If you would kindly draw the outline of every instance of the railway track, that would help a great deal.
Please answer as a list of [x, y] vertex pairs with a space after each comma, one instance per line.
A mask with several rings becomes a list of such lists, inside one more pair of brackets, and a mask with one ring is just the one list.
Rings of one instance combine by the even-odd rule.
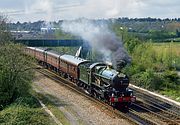
[[152, 117], [150, 118], [154, 120], [153, 121], [157, 122], [155, 123], [166, 125], [164, 124], [171, 125], [177, 125], [179, 124], [177, 120], [174, 120], [170, 117], [164, 116], [166, 115], [160, 112], [161, 111], [156, 111], [152, 108], [150, 108], [141, 104], [137, 104], [133, 103], [135, 104], [132, 104], [131, 110], [132, 109], [136, 111], [138, 110], [146, 117]]
[[138, 99], [139, 100], [135, 103], [133, 103], [133, 106], [137, 108], [138, 107], [144, 110], [146, 109], [148, 113], [149, 111], [153, 117], [154, 116], [160, 119], [163, 123], [164, 124], [168, 124], [179, 125], [180, 123], [180, 110], [178, 106], [167, 104], [169, 103], [165, 102], [164, 101], [146, 94], [147, 93], [141, 93], [143, 92], [136, 90], [132, 90], [136, 93], [135, 94]]
[[172, 113], [180, 115], [180, 106], [175, 105], [171, 104], [164, 100], [159, 98], [160, 97], [156, 97], [150, 94], [144, 92], [140, 90], [136, 89], [132, 87], [131, 88], [134, 92], [137, 97], [151, 104], [163, 109], [168, 111]]
[[152, 116], [153, 113], [153, 116], [157, 116], [157, 114], [149, 109], [145, 105], [143, 108], [143, 105], [137, 103], [136, 105], [135, 102], [132, 106], [132, 108], [130, 108], [128, 112], [125, 112], [125, 113], [118, 110], [105, 103], [104, 102], [97, 99], [93, 98], [88, 94], [83, 91], [84, 90], [78, 87], [73, 83], [72, 83], [68, 80], [61, 77], [55, 73], [41, 67], [36, 71], [46, 76], [55, 81], [79, 94], [86, 97], [88, 99], [92, 101], [99, 109], [107, 114], [112, 117], [120, 117], [128, 120], [130, 123], [135, 124], [140, 124], [145, 125], [143, 124], [150, 125], [158, 125], [164, 123], [168, 123], [172, 124], [172, 123], [176, 125], [178, 123], [171, 121], [173, 120], [168, 119], [164, 119], [164, 121], [163, 121], [159, 119], [161, 117], [157, 117], [157, 119], [156, 120], [151, 117], [148, 116], [148, 115]]

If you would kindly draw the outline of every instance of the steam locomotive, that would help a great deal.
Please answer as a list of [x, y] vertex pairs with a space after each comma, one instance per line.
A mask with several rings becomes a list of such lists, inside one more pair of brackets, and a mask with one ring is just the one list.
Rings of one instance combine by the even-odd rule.
[[75, 56], [69, 55], [61, 55], [57, 54], [54, 52], [38, 48], [32, 47], [28, 47], [25, 49], [25, 53], [36, 58], [39, 62], [41, 64], [55, 71], [61, 76], [68, 79], [78, 86], [81, 87], [87, 92], [94, 97], [104, 101], [109, 104], [113, 106], [124, 106], [128, 107], [130, 104], [136, 100], [136, 98], [133, 94], [133, 91], [128, 88], [129, 82], [129, 78], [124, 74], [113, 69], [108, 65], [106, 63], [100, 62], [92, 62]]

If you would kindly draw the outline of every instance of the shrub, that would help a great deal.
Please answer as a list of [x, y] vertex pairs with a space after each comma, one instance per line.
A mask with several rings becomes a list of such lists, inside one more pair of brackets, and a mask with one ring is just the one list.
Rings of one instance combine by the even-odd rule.
[[18, 44], [5, 44], [7, 45], [0, 46], [0, 87], [0, 104], [1, 108], [6, 105], [11, 103], [17, 98], [28, 93], [31, 87], [31, 85], [30, 85], [33, 75], [33, 73], [31, 69], [30, 71], [31, 64], [31, 60], [27, 58], [24, 54], [24, 47]]
[[29, 97], [24, 97], [18, 98], [15, 102], [8, 106], [3, 110], [0, 113], [0, 124], [3, 125], [37, 125], [48, 125], [52, 124], [48, 116], [49, 115], [46, 115], [42, 108], [39, 107], [40, 105], [37, 100], [33, 97], [31, 96], [27, 96]]

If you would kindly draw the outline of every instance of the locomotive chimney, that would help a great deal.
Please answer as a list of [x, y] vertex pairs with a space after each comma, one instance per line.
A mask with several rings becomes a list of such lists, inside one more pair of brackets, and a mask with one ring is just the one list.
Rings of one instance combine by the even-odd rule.
[[112, 67], [112, 63], [110, 62], [106, 62], [107, 66], [107, 69], [111, 69]]

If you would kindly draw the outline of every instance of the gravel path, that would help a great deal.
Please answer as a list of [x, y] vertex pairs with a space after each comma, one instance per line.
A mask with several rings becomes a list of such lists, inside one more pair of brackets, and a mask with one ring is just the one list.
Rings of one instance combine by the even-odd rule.
[[110, 116], [103, 112], [95, 106], [93, 104], [91, 101], [84, 97], [67, 89], [67, 88], [62, 86], [50, 79], [41, 74], [37, 73], [36, 72], [36, 77], [34, 81], [35, 86], [36, 86], [41, 89], [41, 92], [56, 97], [57, 100], [58, 98], [58, 101], [54, 101], [58, 103], [57, 106], [64, 114], [70, 122], [71, 125], [129, 125], [130, 123], [123, 119], [110, 117]]

